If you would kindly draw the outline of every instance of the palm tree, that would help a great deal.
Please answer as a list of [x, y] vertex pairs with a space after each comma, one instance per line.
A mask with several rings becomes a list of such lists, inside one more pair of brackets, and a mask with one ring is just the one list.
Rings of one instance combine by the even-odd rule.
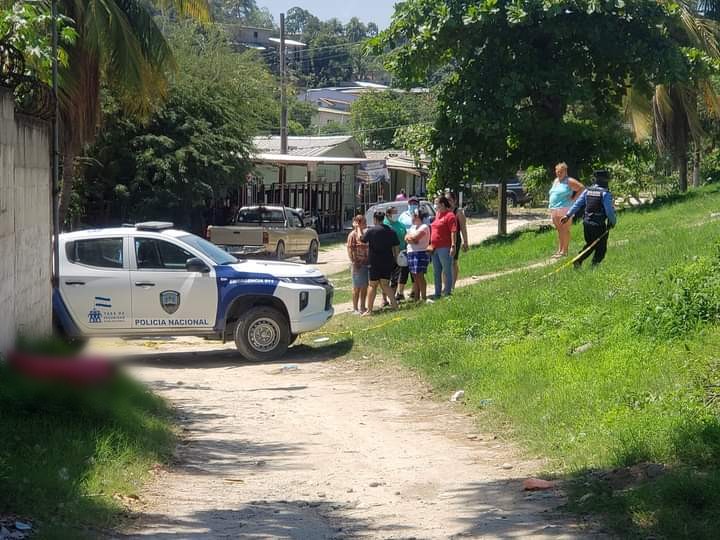
[[[63, 169], [59, 211], [60, 223], [64, 222], [71, 196], [75, 171], [74, 162], [84, 146], [93, 141], [101, 118], [100, 103], [100, 89], [103, 84], [113, 89], [120, 99], [121, 105], [130, 113], [148, 113], [156, 102], [165, 95], [167, 72], [174, 67], [172, 52], [161, 31], [156, 24], [148, 0], [60, 0], [60, 10], [74, 21], [78, 36], [74, 44], [66, 48], [69, 60], [67, 68], [61, 69], [59, 94]], [[209, 8], [207, 0], [157, 0], [154, 4], [161, 9], [172, 8], [179, 14], [188, 15], [203, 21], [209, 20]]]
[[[720, 115], [720, 102], [709, 79], [698, 79], [693, 81], [656, 86], [650, 93], [636, 87], [629, 89], [626, 105], [626, 111], [638, 139], [646, 139], [652, 135], [659, 152], [670, 157], [674, 168], [679, 171], [679, 189], [686, 192], [688, 184], [688, 154], [691, 144], [695, 147], [694, 161], [699, 162], [699, 150], [703, 132], [698, 111], [698, 99], [702, 97], [708, 112], [716, 116]], [[669, 30], [680, 46], [696, 48], [713, 58], [720, 59], [720, 26], [717, 21], [717, 16], [720, 12], [720, 0], [657, 0], [659, 4], [678, 6], [680, 25]]]

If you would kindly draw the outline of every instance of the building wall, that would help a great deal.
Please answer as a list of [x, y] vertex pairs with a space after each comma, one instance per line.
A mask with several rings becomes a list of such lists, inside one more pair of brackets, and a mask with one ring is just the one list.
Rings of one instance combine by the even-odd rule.
[[10, 347], [19, 332], [30, 335], [49, 333], [51, 329], [51, 222], [49, 138], [49, 129], [47, 124], [15, 113], [13, 102], [8, 92], [0, 88], [0, 352]]
[[331, 122], [335, 122], [339, 124], [349, 124], [351, 117], [350, 113], [339, 111], [335, 112], [324, 110], [318, 110], [313, 115], [311, 123], [314, 126], [324, 126]]
[[406, 195], [420, 195], [425, 194], [426, 188], [426, 184], [422, 177], [418, 175], [414, 175], [407, 171], [399, 169], [390, 168], [389, 170], [391, 179], [390, 184], [390, 190], [385, 199], [392, 200], [404, 188]]

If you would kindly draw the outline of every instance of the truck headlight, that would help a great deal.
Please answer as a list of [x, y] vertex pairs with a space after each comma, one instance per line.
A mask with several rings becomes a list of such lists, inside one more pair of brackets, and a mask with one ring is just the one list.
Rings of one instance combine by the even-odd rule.
[[279, 277], [278, 280], [282, 282], [300, 284], [307, 285], [322, 286], [326, 286], [329, 284], [328, 280], [324, 277]]

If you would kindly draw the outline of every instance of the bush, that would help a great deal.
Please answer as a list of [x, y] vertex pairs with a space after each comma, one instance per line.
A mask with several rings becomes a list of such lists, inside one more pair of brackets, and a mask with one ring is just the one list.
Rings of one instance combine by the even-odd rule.
[[707, 154], [703, 156], [701, 164], [701, 183], [711, 183], [720, 181], [720, 149], [714, 149]]
[[691, 331], [705, 323], [714, 323], [720, 321], [720, 245], [718, 245], [715, 257], [697, 257], [690, 261], [670, 268], [660, 280], [643, 308], [636, 316], [633, 322], [638, 331], [659, 337], [678, 337]]
[[525, 169], [523, 179], [523, 184], [536, 203], [547, 200], [549, 190], [553, 180], [552, 175], [549, 174], [546, 167], [532, 165], [534, 166], [529, 166]]

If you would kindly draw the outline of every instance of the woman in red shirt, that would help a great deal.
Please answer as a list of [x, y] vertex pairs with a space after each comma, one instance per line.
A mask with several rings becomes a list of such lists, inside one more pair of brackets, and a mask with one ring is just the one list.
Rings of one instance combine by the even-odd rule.
[[[435, 299], [440, 298], [443, 294], [448, 297], [451, 293], [453, 285], [453, 264], [455, 252], [459, 248], [456, 244], [458, 226], [456, 218], [451, 210], [451, 206], [446, 196], [440, 196], [435, 199], [436, 216], [431, 227], [431, 238], [432, 260], [434, 273]], [[443, 275], [445, 279], [445, 288], [442, 287]]]

